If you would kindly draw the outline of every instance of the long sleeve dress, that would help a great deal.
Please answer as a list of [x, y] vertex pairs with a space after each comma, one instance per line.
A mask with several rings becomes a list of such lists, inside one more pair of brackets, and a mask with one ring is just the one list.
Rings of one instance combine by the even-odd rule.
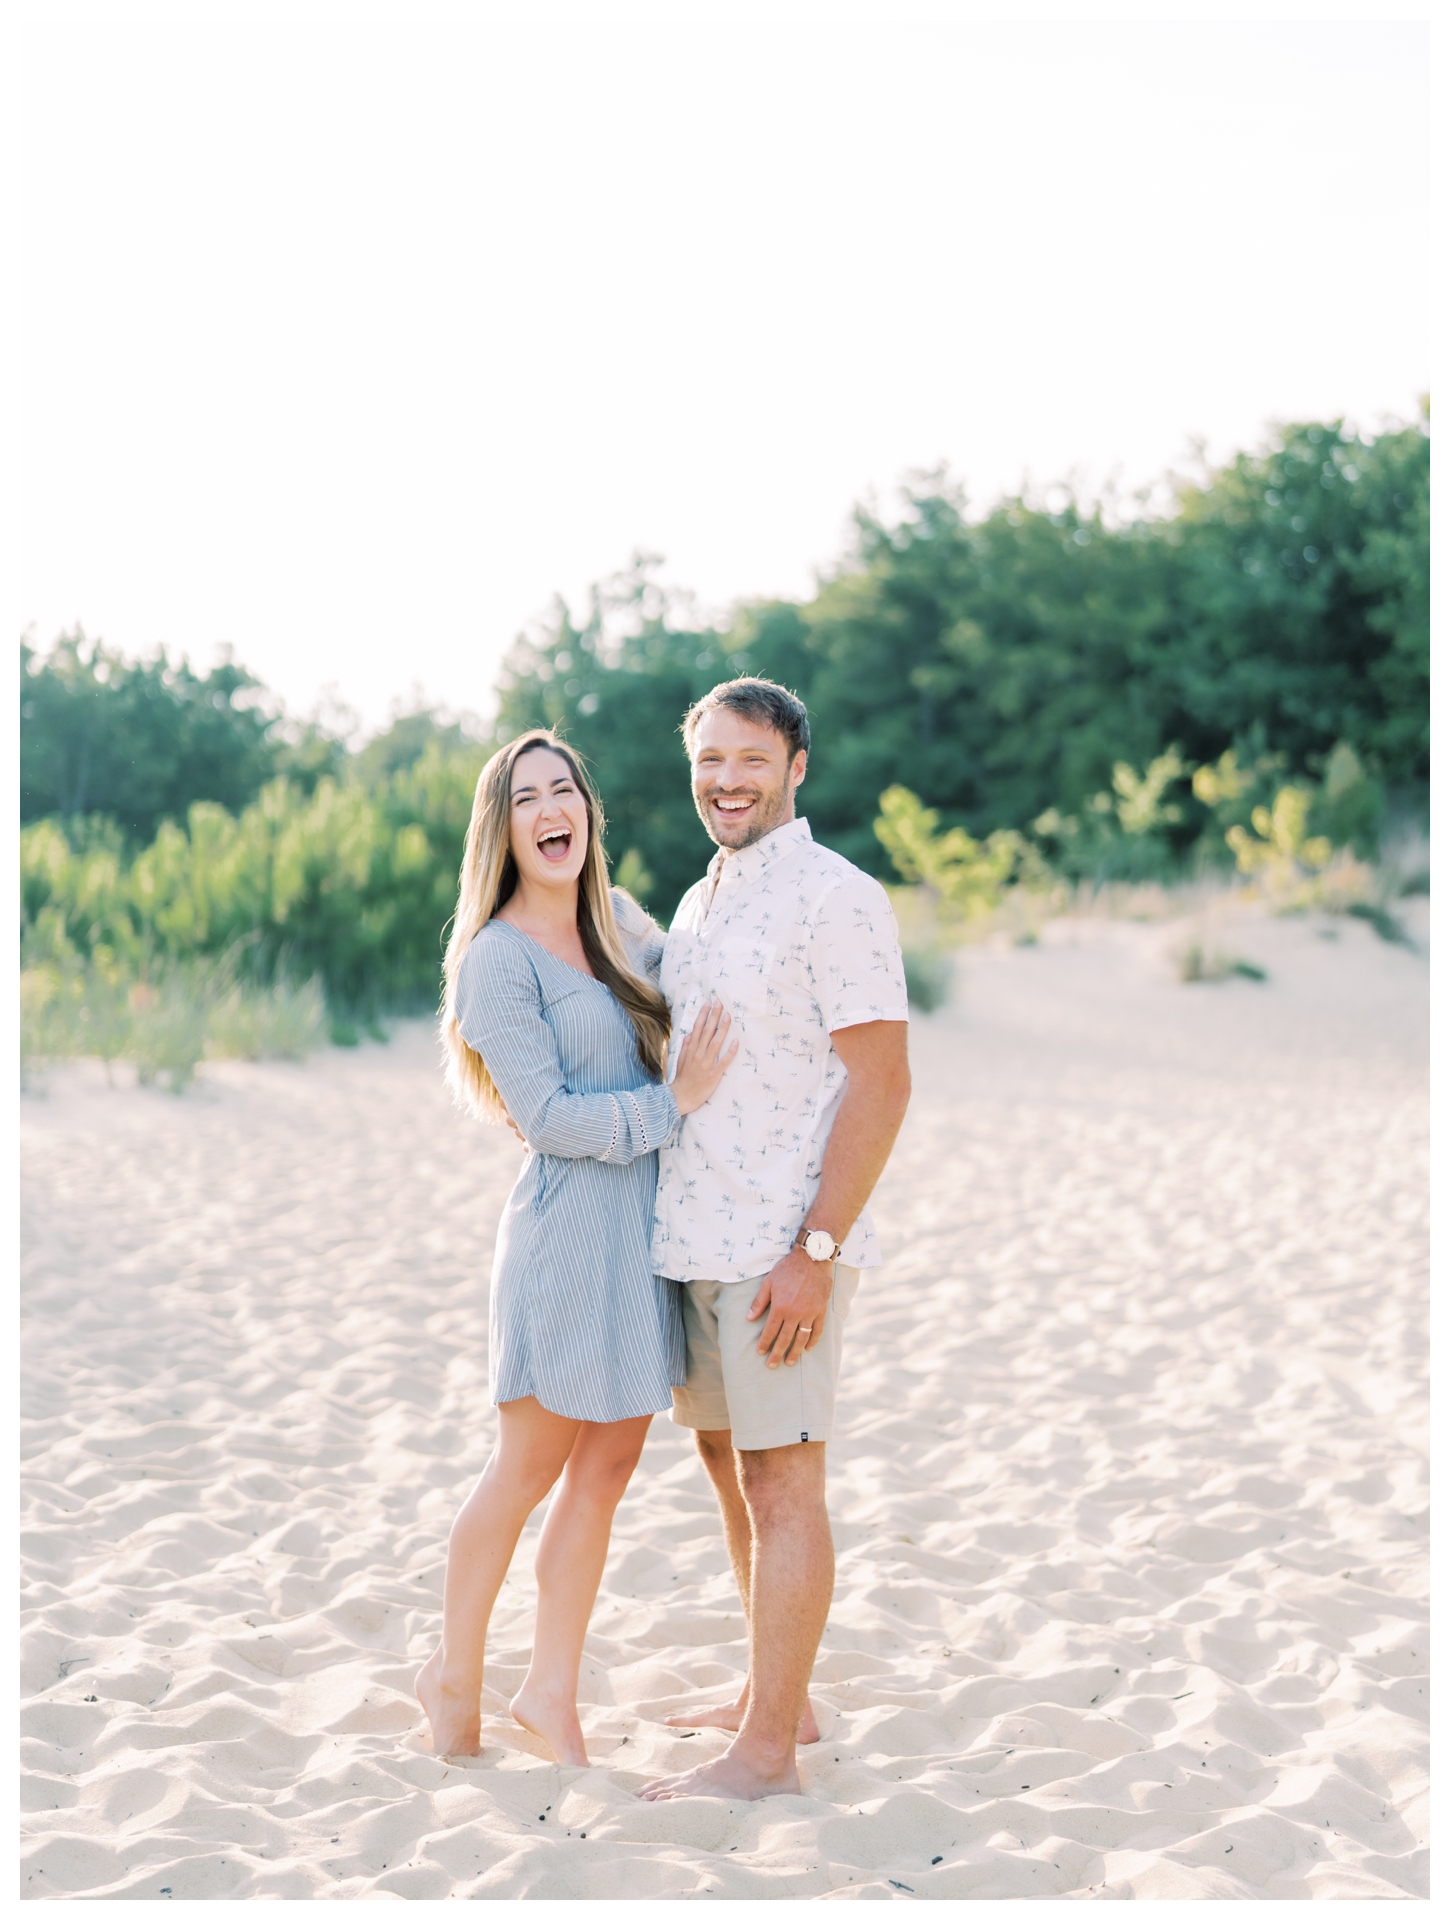
[[[494, 918], [476, 935], [460, 967], [455, 1004], [462, 1036], [480, 1055], [530, 1149], [500, 1222], [493, 1261], [490, 1309], [490, 1396], [495, 1405], [528, 1396], [563, 1417], [603, 1423], [663, 1411], [672, 1404], [671, 1386], [684, 1383], [684, 1341], [678, 1286], [654, 1276], [650, 1253], [659, 1146], [673, 1137], [681, 1119], [673, 1094], [644, 1071], [629, 1018], [606, 985], [562, 961], [508, 922]], [[664, 935], [626, 895], [615, 894], [617, 923], [635, 972], [657, 983]]]

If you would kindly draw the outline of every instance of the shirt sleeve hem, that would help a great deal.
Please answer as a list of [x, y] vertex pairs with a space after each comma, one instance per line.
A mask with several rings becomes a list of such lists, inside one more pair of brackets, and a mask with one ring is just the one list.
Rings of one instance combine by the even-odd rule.
[[909, 1023], [910, 1016], [908, 1007], [897, 1011], [882, 1011], [878, 1009], [853, 1009], [831, 1021], [828, 1031], [832, 1033], [857, 1025], [881, 1022], [888, 1023]]

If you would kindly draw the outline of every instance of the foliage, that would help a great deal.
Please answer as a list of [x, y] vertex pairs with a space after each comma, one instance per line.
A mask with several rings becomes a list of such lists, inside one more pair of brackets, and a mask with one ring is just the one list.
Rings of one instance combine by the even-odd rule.
[[52, 816], [74, 818], [98, 814], [114, 819], [130, 841], [150, 840], [163, 818], [181, 819], [194, 801], [205, 799], [236, 811], [252, 799], [267, 780], [284, 771], [307, 786], [342, 763], [342, 743], [325, 738], [316, 727], [285, 727], [258, 681], [228, 657], [203, 676], [184, 662], [172, 667], [161, 654], [134, 663], [76, 630], [59, 638], [45, 657], [21, 642], [21, 820]]
[[909, 883], [919, 883], [950, 912], [970, 921], [987, 915], [999, 904], [1008, 885], [1020, 876], [1032, 853], [1021, 833], [1002, 829], [978, 843], [959, 826], [938, 835], [939, 815], [903, 786], [894, 786], [882, 794], [875, 830], [898, 872]]
[[1266, 971], [1254, 963], [1195, 940], [1189, 942], [1177, 955], [1178, 979], [1185, 984], [1223, 981], [1240, 977], [1256, 982], [1264, 982], [1268, 977]]
[[131, 1060], [141, 1085], [163, 1082], [176, 1094], [186, 1090], [202, 1058], [301, 1059], [325, 1042], [329, 1028], [323, 995], [316, 980], [297, 983], [282, 978], [263, 984], [239, 975], [234, 953], [154, 966], [151, 979], [131, 980], [107, 957], [84, 960], [72, 950], [48, 957], [32, 953], [21, 973], [21, 1067], [29, 1079], [48, 1060], [79, 1056], [100, 1057], [109, 1072], [115, 1060]]
[[324, 776], [309, 795], [285, 780], [274, 781], [238, 816], [211, 802], [194, 803], [183, 828], [164, 821], [152, 844], [131, 859], [114, 828], [104, 822], [79, 823], [73, 831], [50, 819], [22, 830], [21, 853], [23, 943], [27, 951], [57, 962], [67, 953], [141, 983], [193, 956], [233, 953], [245, 977], [264, 984], [277, 978], [317, 976], [335, 1012], [435, 1003], [443, 933], [455, 902], [457, 868], [483, 751], [474, 747], [447, 752], [431, 742], [419, 760], [392, 773], [373, 791]]
[[[1070, 879], [1168, 879], [1191, 860], [1226, 863], [1223, 835], [1290, 778], [1320, 783], [1316, 806], [1337, 805], [1341, 817], [1314, 826], [1369, 854], [1389, 797], [1413, 811], [1422, 805], [1428, 774], [1428, 423], [1424, 420], [1369, 440], [1335, 423], [1286, 426], [1270, 446], [1178, 488], [1170, 516], [1113, 522], [1101, 506], [1004, 501], [977, 519], [942, 474], [925, 475], [908, 490], [900, 520], [858, 512], [852, 550], [809, 602], [747, 604], [719, 631], [704, 626], [657, 584], [649, 558], [593, 596], [588, 619], [576, 628], [565, 609], [515, 646], [500, 684], [499, 738], [541, 722], [559, 726], [593, 763], [611, 815], [611, 846], [635, 854], [654, 880], [648, 903], [665, 917], [711, 855], [672, 741], [685, 707], [719, 678], [759, 671], [799, 691], [812, 712], [813, 748], [802, 804], [818, 837], [880, 876], [891, 872], [891, 853], [873, 830], [875, 795], [904, 782], [944, 821], [980, 844], [1015, 829]], [[1236, 769], [1248, 784], [1235, 800], [1190, 784], [1189, 767]], [[1333, 755], [1354, 755], [1353, 800], [1329, 801]]]
[[[797, 689], [810, 707], [814, 741], [802, 804], [816, 837], [885, 879], [899, 874], [933, 893], [932, 924], [915, 943], [921, 999], [952, 926], [1009, 921], [1024, 942], [1064, 888], [1169, 882], [1188, 870], [1232, 865], [1280, 906], [1370, 901], [1365, 865], [1386, 829], [1421, 808], [1428, 774], [1428, 417], [1369, 439], [1335, 422], [1286, 426], [1268, 446], [1177, 486], [1169, 514], [1131, 517], [1070, 497], [1005, 500], [978, 516], [941, 472], [917, 477], [897, 518], [859, 511], [849, 552], [806, 602], [750, 602], [716, 625], [660, 585], [650, 555], [594, 591], [582, 625], [564, 607], [514, 645], [500, 678], [496, 739], [540, 723], [558, 726], [593, 764], [608, 810], [606, 841], [618, 878], [665, 920], [714, 852], [694, 810], [678, 728], [687, 706], [723, 678], [758, 671]], [[107, 1058], [144, 1043], [159, 1063], [195, 1046], [185, 968], [229, 954], [239, 993], [293, 992], [286, 982], [316, 980], [338, 1039], [352, 1038], [384, 1008], [432, 1006], [474, 785], [487, 751], [456, 718], [407, 711], [356, 754], [318, 723], [290, 723], [249, 674], [227, 659], [204, 676], [160, 658], [131, 663], [76, 631], [41, 656], [22, 646], [22, 916], [28, 1031], [42, 1053], [62, 1028]], [[204, 1012], [207, 1035], [284, 1017], [255, 998], [226, 1015], [214, 993]]]
[[904, 942], [902, 950], [904, 977], [910, 1004], [928, 1014], [946, 1004], [950, 996], [953, 971], [952, 955], [948, 949], [935, 945], [921, 946]]

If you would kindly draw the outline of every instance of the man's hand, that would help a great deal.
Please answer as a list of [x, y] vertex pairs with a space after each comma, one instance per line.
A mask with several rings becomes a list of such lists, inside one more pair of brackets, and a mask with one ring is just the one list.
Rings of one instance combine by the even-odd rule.
[[831, 1296], [834, 1276], [833, 1262], [813, 1262], [800, 1248], [794, 1248], [763, 1279], [747, 1316], [750, 1321], [766, 1315], [757, 1351], [767, 1357], [767, 1368], [774, 1369], [781, 1364], [794, 1365], [805, 1351], [817, 1344], [823, 1336], [825, 1316]]

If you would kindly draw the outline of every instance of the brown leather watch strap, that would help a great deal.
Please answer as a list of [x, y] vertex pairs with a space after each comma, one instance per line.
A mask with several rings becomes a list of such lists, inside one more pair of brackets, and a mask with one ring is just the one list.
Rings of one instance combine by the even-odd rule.
[[[805, 1240], [810, 1233], [816, 1232], [829, 1233], [830, 1229], [820, 1228], [813, 1228], [803, 1224], [794, 1243], [794, 1247], [804, 1251]], [[841, 1247], [833, 1241], [833, 1250], [828, 1259], [833, 1263], [839, 1260], [841, 1253]]]

